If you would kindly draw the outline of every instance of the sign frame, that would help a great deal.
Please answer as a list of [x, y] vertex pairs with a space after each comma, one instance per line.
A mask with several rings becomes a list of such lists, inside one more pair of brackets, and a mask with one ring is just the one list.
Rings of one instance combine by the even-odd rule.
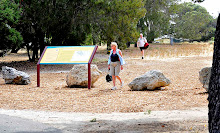
[[94, 48], [90, 57], [87, 63], [40, 63], [42, 59], [43, 58], [46, 51], [48, 47], [51, 47], [49, 46], [45, 46], [43, 53], [41, 55], [39, 61], [38, 59], [37, 68], [37, 87], [40, 87], [40, 65], [55, 64], [57, 65], [62, 64], [88, 64], [88, 89], [91, 89], [91, 64], [96, 52], [98, 48], [98, 46], [94, 45], [96, 46], [92, 45], [88, 45], [90, 46], [50, 46], [53, 47], [65, 47], [63, 48], [68, 47], [94, 47]]

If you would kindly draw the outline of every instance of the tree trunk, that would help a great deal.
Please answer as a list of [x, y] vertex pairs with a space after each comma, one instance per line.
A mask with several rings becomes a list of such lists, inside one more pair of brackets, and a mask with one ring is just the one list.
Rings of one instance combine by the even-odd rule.
[[107, 54], [109, 54], [111, 49], [111, 41], [107, 41]]
[[17, 53], [20, 49], [21, 48], [17, 48], [16, 45], [13, 45], [11, 52], [12, 53]]
[[40, 56], [41, 56], [43, 52], [45, 47], [45, 43], [43, 42], [44, 43], [40, 44]]
[[36, 45], [38, 44], [35, 44], [37, 43], [33, 44], [34, 46], [33, 48], [33, 52], [32, 59], [29, 61], [34, 62], [35, 60], [37, 55], [38, 49]]
[[27, 51], [29, 59], [30, 62], [31, 60], [30, 51], [29, 44], [26, 44]]
[[209, 87], [209, 94], [208, 99], [209, 103], [208, 107], [209, 109], [208, 117], [209, 115], [209, 132], [212, 133], [219, 133], [220, 131], [220, 59], [219, 61], [220, 57], [220, 13], [218, 19], [217, 23], [215, 37], [214, 50], [212, 67], [210, 80]]
[[40, 43], [40, 56], [41, 56], [43, 52], [46, 45], [45, 43], [47, 42], [44, 42], [44, 36], [45, 38], [44, 34], [41, 34]]

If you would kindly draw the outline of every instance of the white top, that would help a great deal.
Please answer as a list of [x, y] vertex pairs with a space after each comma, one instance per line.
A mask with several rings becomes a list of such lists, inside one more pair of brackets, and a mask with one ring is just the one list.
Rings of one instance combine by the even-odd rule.
[[143, 38], [139, 38], [137, 42], [138, 47], [144, 47], [144, 46], [147, 41], [145, 37], [141, 37]]

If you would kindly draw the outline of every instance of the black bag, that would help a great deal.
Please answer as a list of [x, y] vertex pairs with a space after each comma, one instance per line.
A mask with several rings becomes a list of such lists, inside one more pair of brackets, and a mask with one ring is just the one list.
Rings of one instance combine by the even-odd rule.
[[108, 82], [112, 81], [112, 76], [108, 74], [106, 76], [106, 82]]

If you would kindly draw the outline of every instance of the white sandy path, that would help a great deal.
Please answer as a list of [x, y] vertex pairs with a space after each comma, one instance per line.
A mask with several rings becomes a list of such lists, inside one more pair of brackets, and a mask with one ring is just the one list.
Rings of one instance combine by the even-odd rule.
[[208, 109], [206, 108], [194, 108], [190, 110], [182, 110], [162, 111], [151, 111], [149, 115], [148, 112], [128, 113], [79, 113], [59, 112], [35, 111], [31, 110], [10, 110], [0, 109], [0, 114], [6, 114], [4, 115], [14, 116], [22, 118], [29, 119], [43, 123], [51, 123], [55, 124], [62, 123], [67, 123], [65, 124], [76, 122], [88, 122], [93, 119], [96, 118], [97, 121], [104, 121], [102, 120], [111, 121], [128, 121], [132, 123], [135, 122], [144, 122], [148, 123], [155, 122], [180, 121], [191, 120], [208, 120]]

